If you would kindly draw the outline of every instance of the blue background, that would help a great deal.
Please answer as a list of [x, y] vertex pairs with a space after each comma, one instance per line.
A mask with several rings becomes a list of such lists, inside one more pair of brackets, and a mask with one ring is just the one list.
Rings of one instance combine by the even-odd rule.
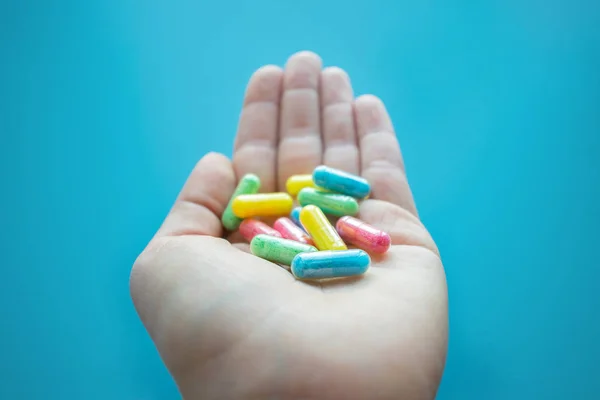
[[513, 0], [495, 1], [351, 1], [135, 1], [131, 0], [31, 1], [0, 1], [0, 167], [2, 171], [0, 289], [0, 399], [177, 399], [177, 392], [135, 313], [127, 292], [130, 266], [162, 220], [193, 164], [209, 149], [230, 154], [244, 86], [252, 71], [264, 63], [282, 64], [291, 53], [305, 48], [320, 52], [326, 65], [338, 65], [350, 72], [357, 94], [372, 92], [382, 97], [393, 115], [421, 216], [442, 249], [450, 290], [450, 349], [439, 399], [579, 399], [595, 397], [600, 389], [600, 266], [597, 260], [600, 189], [600, 4], [592, 1]]

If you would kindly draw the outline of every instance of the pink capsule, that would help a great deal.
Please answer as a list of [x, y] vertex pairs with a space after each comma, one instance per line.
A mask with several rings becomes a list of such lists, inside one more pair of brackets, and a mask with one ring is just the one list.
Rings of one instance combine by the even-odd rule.
[[281, 217], [275, 221], [273, 226], [281, 235], [284, 238], [313, 246], [315, 246], [311, 238], [306, 233], [303, 229], [298, 226], [290, 219], [286, 217]]
[[355, 246], [368, 252], [382, 254], [389, 250], [391, 243], [391, 239], [388, 234], [356, 218], [349, 216], [341, 217], [336, 224], [336, 229], [342, 239], [347, 242]]
[[258, 220], [252, 219], [246, 219], [242, 221], [239, 227], [239, 231], [244, 238], [249, 242], [257, 235], [262, 234], [278, 237], [282, 237], [280, 233], [266, 224]]

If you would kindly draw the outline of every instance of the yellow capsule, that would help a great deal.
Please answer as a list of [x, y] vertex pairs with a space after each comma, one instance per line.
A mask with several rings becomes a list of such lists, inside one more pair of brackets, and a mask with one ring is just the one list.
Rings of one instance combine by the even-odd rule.
[[289, 178], [286, 182], [286, 188], [288, 192], [291, 196], [296, 196], [300, 191], [302, 189], [306, 187], [315, 187], [311, 173], [306, 175], [294, 175]]
[[321, 209], [313, 205], [306, 205], [300, 212], [300, 221], [304, 227], [311, 236], [316, 246], [320, 250], [347, 250], [347, 247], [327, 218], [321, 210]]
[[268, 216], [279, 216], [288, 215], [291, 211], [293, 207], [293, 199], [288, 193], [265, 193], [263, 194], [257, 194], [241, 195], [235, 198], [232, 204], [232, 210], [235, 215], [240, 218], [244, 218]]

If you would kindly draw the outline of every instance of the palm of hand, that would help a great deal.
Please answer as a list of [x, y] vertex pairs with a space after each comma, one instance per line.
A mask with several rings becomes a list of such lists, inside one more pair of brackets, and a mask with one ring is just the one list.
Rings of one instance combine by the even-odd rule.
[[[383, 103], [369, 95], [354, 100], [350, 84], [342, 70], [332, 68], [321, 71], [320, 59], [312, 53], [298, 53], [289, 60], [284, 72], [275, 67], [263, 67], [250, 79], [240, 123], [233, 162], [217, 154], [208, 154], [198, 163], [159, 232], [136, 262], [131, 279], [132, 296], [139, 313], [166, 364], [186, 398], [396, 399], [434, 398], [444, 365], [447, 339], [447, 301], [444, 271], [434, 243], [418, 218], [402, 166], [399, 148]], [[364, 175], [373, 185], [373, 199], [362, 203], [359, 217], [391, 234], [393, 246], [385, 256], [373, 257], [373, 265], [363, 277], [318, 283], [299, 282], [286, 270], [246, 253], [233, 235], [224, 241], [219, 218], [235, 186], [235, 177], [252, 171], [261, 177], [264, 191], [284, 190], [285, 179], [294, 173], [307, 173], [321, 163]]]

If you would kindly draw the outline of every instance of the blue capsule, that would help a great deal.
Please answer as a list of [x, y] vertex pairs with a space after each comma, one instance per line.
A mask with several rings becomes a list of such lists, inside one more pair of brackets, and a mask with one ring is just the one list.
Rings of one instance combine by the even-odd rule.
[[313, 173], [313, 180], [316, 185], [322, 188], [342, 194], [361, 199], [367, 197], [370, 192], [370, 186], [366, 179], [360, 177], [343, 171], [328, 167], [322, 165], [316, 168]]
[[304, 229], [300, 221], [299, 215], [302, 208], [303, 207], [297, 207], [293, 208], [290, 214], [290, 218], [295, 224]]
[[364, 250], [338, 250], [336, 251], [323, 251], [307, 253], [301, 253], [294, 257], [291, 266], [291, 271], [296, 278], [303, 279], [315, 279], [341, 277], [346, 277], [364, 274], [369, 267], [371, 261], [369, 256]]

